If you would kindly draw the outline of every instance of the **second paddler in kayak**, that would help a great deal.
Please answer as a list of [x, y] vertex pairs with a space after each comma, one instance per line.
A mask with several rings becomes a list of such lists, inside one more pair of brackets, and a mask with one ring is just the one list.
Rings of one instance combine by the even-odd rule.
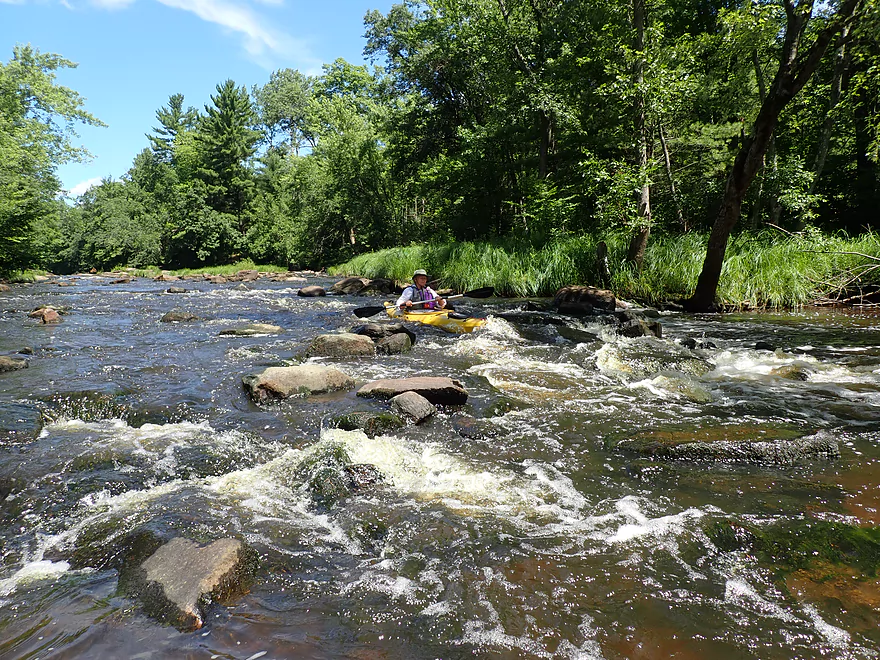
[[426, 271], [422, 269], [418, 269], [412, 275], [413, 284], [406, 287], [396, 302], [396, 308], [404, 311], [433, 310], [444, 309], [446, 306], [446, 301], [435, 291], [427, 285], [428, 279]]

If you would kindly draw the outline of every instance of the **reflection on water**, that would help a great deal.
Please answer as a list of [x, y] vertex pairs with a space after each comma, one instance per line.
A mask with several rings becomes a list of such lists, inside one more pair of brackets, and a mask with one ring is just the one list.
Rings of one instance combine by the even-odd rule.
[[[385, 404], [344, 392], [256, 407], [243, 394], [241, 376], [298, 359], [314, 335], [360, 324], [351, 312], [364, 298], [300, 298], [288, 284], [257, 281], [246, 288], [187, 281], [188, 294], [170, 295], [151, 280], [111, 286], [101, 277], [81, 277], [75, 287], [25, 286], [0, 294], [0, 355], [31, 348], [28, 369], [0, 375], [0, 518], [0, 656], [11, 658], [141, 657], [146, 658], [669, 658], [871, 658], [880, 655], [878, 582], [849, 568], [784, 572], [744, 550], [718, 548], [706, 531], [713, 520], [763, 526], [798, 518], [877, 524], [880, 435], [880, 318], [866, 314], [802, 313], [702, 317], [662, 315], [664, 339], [622, 339], [586, 319], [565, 336], [550, 325], [521, 326], [491, 314], [517, 303], [492, 300], [469, 305], [491, 316], [484, 330], [463, 337], [415, 327], [420, 340], [409, 355], [322, 361], [332, 363], [362, 383], [387, 376], [446, 375], [462, 380], [471, 394], [467, 405], [382, 437], [328, 428], [327, 419], [352, 410], [384, 410]], [[233, 602], [211, 606], [203, 630], [184, 634], [154, 622], [118, 588], [118, 576], [144, 534], [163, 539], [181, 535], [203, 542], [229, 536], [244, 540], [260, 557], [251, 592]], [[709, 440], [807, 435], [825, 429], [839, 441], [841, 459], [791, 465], [666, 462], [614, 450], [620, 437], [673, 441], [685, 435]], [[371, 464], [383, 475], [381, 483], [360, 493], [329, 498], [315, 492], [316, 474], [348, 465]], [[220, 335], [220, 330], [258, 322], [282, 326], [281, 334], [253, 338]], [[67, 308], [62, 325], [40, 326], [25, 314], [41, 303]], [[177, 309], [201, 317], [191, 323], [159, 323], [162, 314]]]

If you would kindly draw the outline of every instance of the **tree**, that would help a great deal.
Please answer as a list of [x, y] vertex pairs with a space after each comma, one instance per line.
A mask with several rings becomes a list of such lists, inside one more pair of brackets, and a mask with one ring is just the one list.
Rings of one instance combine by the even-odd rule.
[[260, 134], [252, 128], [256, 119], [255, 110], [245, 87], [239, 87], [230, 79], [216, 86], [217, 94], [210, 97], [214, 105], [205, 105], [205, 114], [200, 121], [196, 133], [196, 138], [200, 149], [201, 165], [198, 176], [206, 183], [210, 205], [216, 211], [233, 215], [237, 219], [238, 229], [243, 234], [246, 230], [246, 209], [253, 190], [253, 174], [250, 168], [250, 160], [255, 153]]
[[[306, 146], [315, 147], [315, 135], [309, 121], [310, 107], [315, 79], [290, 68], [272, 72], [268, 83], [262, 87], [254, 86], [253, 91], [256, 107], [270, 147], [285, 146], [298, 155], [301, 149]], [[275, 139], [280, 136], [277, 146]]]
[[728, 176], [720, 207], [708, 241], [705, 259], [694, 294], [685, 304], [690, 311], [707, 311], [713, 309], [728, 239], [731, 231], [740, 218], [742, 203], [751, 183], [762, 164], [782, 111], [804, 86], [815, 71], [830, 43], [853, 19], [862, 5], [862, 0], [845, 0], [829, 15], [811, 43], [809, 29], [814, 9], [814, 0], [802, 0], [796, 4], [789, 0], [783, 0], [786, 16], [786, 22], [779, 67], [752, 127], [750, 135], [744, 140]]
[[104, 124], [83, 109], [83, 100], [77, 92], [55, 83], [56, 71], [65, 68], [76, 68], [76, 64], [56, 54], [45, 54], [29, 46], [17, 45], [13, 51], [13, 58], [6, 64], [0, 63], [0, 274], [42, 263], [48, 259], [46, 238], [55, 223], [59, 210], [56, 198], [60, 191], [60, 183], [55, 175], [56, 167], [63, 163], [86, 158], [89, 154], [84, 148], [75, 146], [71, 141], [76, 135], [74, 127], [77, 122], [99, 126]]
[[183, 132], [192, 129], [198, 119], [198, 112], [193, 108], [183, 109], [184, 95], [178, 93], [170, 96], [168, 105], [162, 107], [156, 111], [156, 117], [161, 126], [152, 128], [154, 134], [146, 134], [153, 150], [163, 161], [170, 162], [173, 156], [174, 143], [177, 136]]

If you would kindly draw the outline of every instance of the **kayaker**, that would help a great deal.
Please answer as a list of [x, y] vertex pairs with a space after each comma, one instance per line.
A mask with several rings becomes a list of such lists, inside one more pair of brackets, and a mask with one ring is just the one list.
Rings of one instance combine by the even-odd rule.
[[[413, 274], [413, 284], [406, 287], [396, 303], [396, 306], [400, 309], [408, 309], [414, 307], [417, 309], [442, 309], [446, 307], [446, 301], [441, 297], [434, 290], [427, 286], [428, 277], [426, 271], [422, 269], [418, 269]], [[413, 305], [420, 302], [425, 304]]]

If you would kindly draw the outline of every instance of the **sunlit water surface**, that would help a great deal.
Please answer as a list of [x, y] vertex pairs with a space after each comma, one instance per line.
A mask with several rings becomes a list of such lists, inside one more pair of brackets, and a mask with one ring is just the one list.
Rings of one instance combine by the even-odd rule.
[[[357, 326], [352, 310], [377, 300], [353, 297], [299, 298], [296, 284], [260, 281], [246, 286], [183, 282], [189, 294], [165, 294], [166, 284], [143, 280], [111, 285], [108, 278], [80, 277], [72, 288], [40, 283], [0, 294], [0, 355], [31, 347], [30, 368], [0, 375], [0, 482], [12, 490], [0, 507], [0, 658], [686, 658], [872, 658], [880, 655], [877, 591], [785, 582], [746, 553], [717, 550], [704, 531], [707, 521], [721, 519], [761, 524], [804, 515], [863, 524], [879, 521], [880, 318], [867, 314], [818, 313], [661, 317], [664, 339], [619, 339], [587, 320], [580, 327], [601, 339], [573, 344], [550, 326], [517, 327], [496, 315], [517, 305], [510, 301], [473, 301], [464, 308], [491, 317], [484, 330], [457, 337], [422, 327], [411, 354], [328, 361], [363, 383], [382, 377], [441, 375], [461, 379], [471, 395], [465, 407], [445, 410], [425, 424], [375, 438], [330, 428], [327, 420], [350, 410], [384, 410], [384, 403], [359, 399], [352, 391], [258, 407], [245, 397], [241, 377], [298, 357], [315, 335]], [[155, 622], [119, 589], [115, 554], [123, 540], [142, 529], [166, 539], [179, 535], [205, 542], [229, 536], [245, 541], [258, 555], [256, 575], [247, 595], [209, 608], [205, 628], [188, 634]], [[612, 449], [613, 439], [642, 432], [722, 428], [758, 435], [783, 428], [803, 435], [826, 429], [840, 441], [841, 459], [790, 466], [740, 466], [729, 464], [653, 464]], [[373, 463], [385, 477], [384, 485], [327, 505], [311, 497], [303, 469], [315, 455], [344, 448], [354, 463]], [[282, 334], [253, 337], [220, 336], [218, 331], [251, 322], [279, 324]], [[67, 308], [62, 325], [41, 325], [25, 314], [41, 303]], [[174, 308], [199, 315], [194, 323], [160, 324], [160, 316]], [[792, 364], [810, 374], [806, 381], [782, 378], [776, 370]], [[716, 348], [688, 350], [679, 343], [687, 337], [710, 341]], [[482, 433], [459, 433], [465, 418], [477, 418]], [[776, 351], [755, 350], [756, 341], [770, 342]]]

